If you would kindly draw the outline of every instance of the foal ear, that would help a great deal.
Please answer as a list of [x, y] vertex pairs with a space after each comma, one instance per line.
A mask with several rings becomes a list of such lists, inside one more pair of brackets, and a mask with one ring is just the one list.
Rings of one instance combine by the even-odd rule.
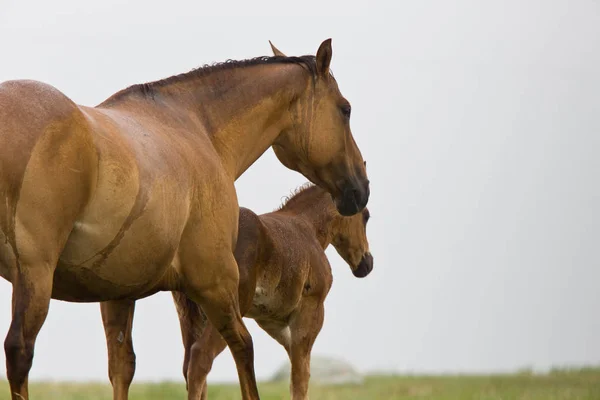
[[287, 56], [283, 53], [273, 45], [273, 44], [269, 39], [269, 43], [273, 52], [274, 56], [278, 56], [285, 57]]
[[317, 52], [316, 59], [316, 65], [318, 74], [323, 77], [327, 76], [329, 73], [329, 69], [332, 56], [331, 38], [322, 42]]

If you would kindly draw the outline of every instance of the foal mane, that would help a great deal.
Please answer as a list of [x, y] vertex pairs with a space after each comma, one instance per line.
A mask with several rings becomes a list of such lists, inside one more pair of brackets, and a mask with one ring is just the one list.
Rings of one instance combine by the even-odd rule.
[[104, 103], [120, 99], [128, 95], [137, 94], [147, 97], [153, 97], [154, 89], [162, 87], [170, 84], [186, 81], [192, 79], [206, 76], [219, 71], [225, 71], [240, 68], [259, 65], [278, 64], [296, 64], [307, 68], [313, 77], [317, 75], [316, 58], [314, 55], [305, 55], [303, 56], [261, 56], [253, 58], [241, 60], [228, 60], [211, 64], [206, 64], [190, 71], [159, 80], [150, 82], [132, 85], [110, 96]]
[[325, 192], [322, 188], [310, 182], [308, 182], [291, 191], [290, 196], [284, 196], [283, 199], [282, 204], [278, 207], [276, 211], [293, 209], [295, 207], [304, 204], [304, 201], [314, 195], [317, 195]]

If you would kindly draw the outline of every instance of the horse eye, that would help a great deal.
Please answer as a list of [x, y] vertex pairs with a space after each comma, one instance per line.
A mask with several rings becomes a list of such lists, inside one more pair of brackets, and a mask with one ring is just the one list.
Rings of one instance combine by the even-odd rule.
[[351, 114], [351, 107], [349, 105], [345, 105], [341, 107], [341, 111], [343, 115], [347, 118], [350, 118]]

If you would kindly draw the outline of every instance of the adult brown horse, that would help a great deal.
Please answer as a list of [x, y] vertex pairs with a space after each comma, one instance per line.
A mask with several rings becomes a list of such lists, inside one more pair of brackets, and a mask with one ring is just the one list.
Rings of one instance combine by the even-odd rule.
[[237, 237], [239, 208], [233, 182], [272, 145], [281, 163], [299, 172], [331, 193], [341, 214], [351, 215], [363, 210], [369, 198], [369, 186], [363, 159], [349, 127], [350, 108], [329, 71], [332, 53], [330, 39], [321, 43], [316, 56], [288, 57], [281, 55], [219, 64], [151, 83], [136, 85], [115, 94], [95, 108], [79, 106], [52, 86], [33, 81], [8, 81], [0, 86], [0, 274], [13, 285], [12, 321], [5, 343], [7, 373], [13, 400], [28, 399], [28, 374], [32, 364], [35, 340], [47, 314], [50, 298], [76, 302], [90, 302], [142, 298], [162, 290], [181, 291], [200, 305], [229, 345], [236, 362], [243, 399], [259, 399], [254, 373], [252, 340], [240, 316], [238, 300], [238, 269], [233, 253]]
[[[308, 400], [308, 386], [310, 375], [310, 356], [312, 347], [321, 329], [324, 318], [324, 302], [332, 283], [331, 268], [324, 251], [331, 244], [348, 264], [356, 277], [366, 277], [373, 268], [373, 258], [370, 252], [366, 233], [369, 211], [365, 208], [362, 213], [343, 218], [336, 210], [330, 195], [320, 187], [311, 185], [302, 188], [277, 211], [258, 216], [250, 210], [241, 207], [235, 256], [240, 272], [239, 296], [242, 315], [255, 319], [261, 328], [276, 340], [287, 350], [291, 363], [291, 392], [293, 400]], [[226, 344], [198, 306], [182, 293], [173, 292], [180, 321], [185, 352], [183, 372], [188, 384], [188, 399], [207, 399], [206, 378], [214, 360], [225, 348]], [[132, 338], [132, 325], [135, 302], [131, 300], [114, 301], [110, 309], [102, 303], [102, 313], [108, 348], [110, 377], [114, 387], [115, 400], [125, 398], [135, 370], [135, 357]]]

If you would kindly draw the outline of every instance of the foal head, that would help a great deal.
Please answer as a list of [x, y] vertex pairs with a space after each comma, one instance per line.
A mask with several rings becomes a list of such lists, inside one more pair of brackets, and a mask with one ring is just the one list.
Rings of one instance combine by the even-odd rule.
[[[341, 215], [348, 216], [355, 215], [365, 208], [370, 194], [369, 183], [362, 155], [355, 142], [350, 127], [350, 118], [351, 110], [350, 103], [342, 95], [334, 78], [330, 72], [330, 64], [332, 56], [331, 39], [321, 43], [313, 62], [306, 64], [312, 75], [309, 85], [292, 103], [290, 111], [291, 127], [280, 134], [273, 146], [274, 151], [279, 160], [287, 167], [301, 173], [313, 182], [327, 190], [334, 198], [337, 210]], [[285, 57], [282, 53], [273, 46], [274, 56]]]
[[296, 189], [292, 196], [288, 197], [279, 209], [280, 211], [301, 215], [312, 223], [320, 237], [321, 244], [325, 249], [330, 243], [334, 246], [339, 255], [347, 262], [356, 277], [365, 277], [373, 270], [373, 258], [369, 250], [369, 245], [366, 232], [366, 227], [370, 216], [369, 211], [366, 207], [359, 213], [352, 216], [342, 216], [337, 210], [331, 196], [321, 187], [309, 184]]
[[369, 250], [369, 245], [366, 233], [366, 229], [367, 223], [370, 217], [369, 210], [366, 208], [360, 213], [350, 217], [339, 216], [334, 223], [332, 229], [332, 244], [340, 256], [347, 262], [355, 276], [361, 278], [365, 277], [373, 270], [373, 258]]

